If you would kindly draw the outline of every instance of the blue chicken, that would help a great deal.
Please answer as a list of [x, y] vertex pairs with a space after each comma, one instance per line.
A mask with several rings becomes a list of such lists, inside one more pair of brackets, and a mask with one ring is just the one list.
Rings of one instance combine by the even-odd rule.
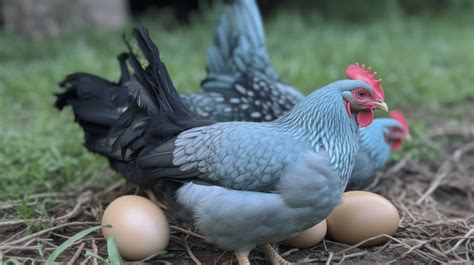
[[399, 149], [403, 141], [410, 138], [409, 133], [410, 129], [408, 123], [403, 114], [399, 111], [392, 111], [388, 118], [379, 118], [374, 120], [371, 125], [360, 129], [360, 146], [356, 161], [351, 178], [347, 186], [346, 190], [360, 190], [365, 188], [373, 182], [377, 173], [381, 171], [390, 158], [391, 152]]
[[[209, 48], [208, 57], [208, 75], [212, 77], [212, 73], [235, 73], [240, 61], [249, 62], [240, 68], [245, 72], [260, 76], [266, 80], [261, 87], [251, 84], [239, 86], [236, 91], [242, 90], [241, 96], [245, 96], [245, 92], [254, 95], [261, 95], [260, 97], [236, 98], [230, 100], [238, 105], [232, 107], [233, 113], [239, 113], [239, 106], [245, 108], [249, 106], [253, 109], [251, 113], [244, 113], [243, 117], [234, 120], [261, 121], [274, 120], [288, 111], [291, 107], [304, 98], [296, 89], [290, 86], [283, 84], [273, 70], [269, 62], [265, 47], [264, 39], [265, 35], [258, 9], [254, 1], [234, 1], [232, 6], [227, 6], [224, 10], [219, 26], [216, 31], [216, 38], [215, 45]], [[391, 151], [390, 141], [395, 140], [401, 143], [408, 133], [403, 129], [402, 122], [392, 118], [387, 119], [376, 119], [373, 125], [361, 129], [361, 147], [351, 180], [346, 190], [362, 189], [366, 187], [372, 182], [376, 175], [384, 166], [389, 159]], [[228, 90], [234, 85], [223, 83], [214, 84], [217, 94]], [[238, 32], [237, 37], [243, 40], [235, 45], [231, 44], [235, 38], [233, 32]], [[272, 93], [260, 93], [266, 89], [271, 89], [278, 98], [272, 97]], [[214, 80], [207, 78], [203, 83], [203, 89], [209, 88], [207, 82]], [[270, 111], [264, 111], [268, 108], [258, 108], [258, 106], [270, 106]], [[286, 99], [286, 104], [274, 104]], [[236, 54], [242, 58], [229, 56], [227, 54]], [[188, 104], [192, 109], [193, 104]], [[266, 66], [259, 69], [262, 65]]]
[[178, 95], [160, 58], [158, 49], [151, 40], [145, 27], [133, 30], [133, 34], [150, 67], [143, 69], [134, 54], [130, 53], [129, 62], [134, 72], [128, 87], [134, 100], [112, 129], [109, 139], [114, 141], [113, 149], [103, 154], [110, 158], [117, 169], [129, 179], [142, 184], [175, 183], [175, 190], [167, 199], [177, 202], [171, 211], [184, 211], [197, 227], [207, 235], [210, 241], [222, 248], [235, 251], [239, 264], [249, 264], [248, 253], [260, 244], [273, 264], [287, 264], [268, 244], [288, 238], [314, 225], [324, 219], [340, 201], [351, 174], [358, 150], [359, 126], [367, 126], [374, 118], [374, 108], [387, 110], [382, 89], [379, 82], [368, 71], [357, 65], [351, 65], [346, 70], [347, 80], [338, 81], [316, 90], [299, 102], [291, 110], [274, 121], [257, 123], [253, 122], [217, 122], [205, 119], [188, 109]]

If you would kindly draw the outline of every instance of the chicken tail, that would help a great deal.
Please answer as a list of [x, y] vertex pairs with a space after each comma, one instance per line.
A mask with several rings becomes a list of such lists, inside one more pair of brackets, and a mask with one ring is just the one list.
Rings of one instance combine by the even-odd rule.
[[189, 110], [187, 106], [183, 103], [169, 75], [165, 65], [161, 60], [159, 51], [157, 47], [150, 38], [148, 31], [145, 27], [139, 27], [134, 29], [132, 33], [142, 53], [148, 64], [146, 68], [143, 67], [128, 43], [127, 44], [130, 50], [128, 62], [133, 71], [133, 75], [127, 87], [131, 96], [131, 101], [129, 109], [121, 115], [116, 126], [112, 129], [110, 137], [116, 139], [115, 143], [115, 147], [121, 149], [124, 154], [129, 147], [135, 150], [140, 147], [142, 142], [151, 141], [154, 143], [162, 143], [174, 137], [180, 133], [191, 128], [213, 124], [215, 121], [206, 120]]
[[120, 79], [117, 83], [111, 82], [100, 77], [86, 73], [74, 73], [69, 75], [60, 84], [61, 87], [66, 88], [64, 92], [56, 94], [55, 107], [61, 110], [67, 106], [71, 106], [75, 117], [75, 121], [82, 127], [85, 137], [85, 145], [91, 152], [101, 153], [105, 150], [104, 146], [110, 129], [116, 124], [119, 117], [128, 108], [128, 92], [124, 85], [130, 78], [126, 63], [128, 55], [124, 53], [117, 57], [122, 71]]
[[[150, 38], [148, 31], [145, 27], [138, 27], [133, 30], [132, 34], [145, 60], [139, 60], [132, 50], [130, 44], [126, 41], [130, 51], [127, 61], [133, 73], [127, 86], [129, 97], [129, 105], [126, 111], [122, 113], [116, 123], [111, 129], [107, 137], [108, 141], [112, 143], [111, 149], [100, 152], [108, 158], [112, 167], [130, 181], [142, 187], [146, 187], [152, 184], [151, 179], [144, 175], [135, 165], [136, 159], [145, 149], [168, 144], [172, 144], [172, 139], [182, 132], [190, 128], [208, 125], [216, 122], [206, 120], [189, 110], [182, 101], [172, 82], [165, 65], [161, 60], [159, 50]], [[142, 62], [147, 63], [146, 67], [142, 66]]]

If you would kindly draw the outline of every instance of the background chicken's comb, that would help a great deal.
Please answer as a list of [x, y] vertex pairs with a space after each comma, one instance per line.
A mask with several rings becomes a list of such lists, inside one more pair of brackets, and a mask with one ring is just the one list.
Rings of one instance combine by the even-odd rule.
[[360, 80], [365, 82], [370, 85], [373, 89], [374, 93], [374, 98], [378, 100], [379, 99], [383, 100], [384, 98], [384, 93], [382, 88], [381, 85], [382, 80], [380, 79], [376, 79], [377, 75], [377, 71], [372, 74], [371, 73], [371, 67], [367, 67], [367, 69], [365, 69], [365, 64], [362, 64], [360, 67], [358, 63], [350, 65], [346, 68], [346, 75], [349, 79], [356, 80]]
[[401, 111], [397, 110], [394, 110], [390, 112], [389, 117], [399, 122], [402, 126], [405, 133], [408, 133], [410, 130], [409, 124], [407, 120]]

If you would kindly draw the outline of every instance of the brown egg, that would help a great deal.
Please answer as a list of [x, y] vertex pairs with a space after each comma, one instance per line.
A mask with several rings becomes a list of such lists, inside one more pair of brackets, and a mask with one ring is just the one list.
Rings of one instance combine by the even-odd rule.
[[300, 248], [308, 248], [314, 246], [323, 240], [325, 236], [327, 231], [327, 227], [326, 220], [324, 220], [316, 225], [306, 230], [300, 234], [289, 239], [282, 241], [281, 243], [288, 246]]
[[161, 209], [148, 199], [139, 196], [131, 195], [127, 195], [118, 198], [111, 202], [104, 212], [102, 219], [102, 225], [112, 225], [112, 228], [102, 228], [105, 239], [110, 236], [114, 236], [116, 241], [117, 246], [122, 257], [132, 260], [140, 260], [162, 251], [166, 248], [169, 241], [170, 234], [168, 221]]
[[[338, 205], [327, 218], [328, 234], [335, 240], [342, 243], [353, 245], [363, 240], [383, 234], [392, 235], [397, 231], [400, 219], [398, 212], [394, 205], [382, 196], [370, 192], [362, 191], [349, 191], [344, 194], [342, 204]], [[386, 236], [363, 243], [363, 246], [371, 246], [383, 243], [387, 240]]]

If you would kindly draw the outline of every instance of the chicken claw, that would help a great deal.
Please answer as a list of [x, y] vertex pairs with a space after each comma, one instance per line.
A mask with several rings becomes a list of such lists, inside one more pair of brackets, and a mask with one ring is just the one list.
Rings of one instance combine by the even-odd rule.
[[251, 264], [248, 257], [249, 253], [249, 251], [245, 251], [241, 252], [235, 252], [235, 255], [237, 259], [239, 265], [251, 265]]
[[292, 263], [286, 260], [278, 254], [276, 250], [269, 244], [262, 244], [264, 245], [260, 245], [260, 246], [264, 252], [267, 259], [272, 265], [297, 265], [294, 263]]

